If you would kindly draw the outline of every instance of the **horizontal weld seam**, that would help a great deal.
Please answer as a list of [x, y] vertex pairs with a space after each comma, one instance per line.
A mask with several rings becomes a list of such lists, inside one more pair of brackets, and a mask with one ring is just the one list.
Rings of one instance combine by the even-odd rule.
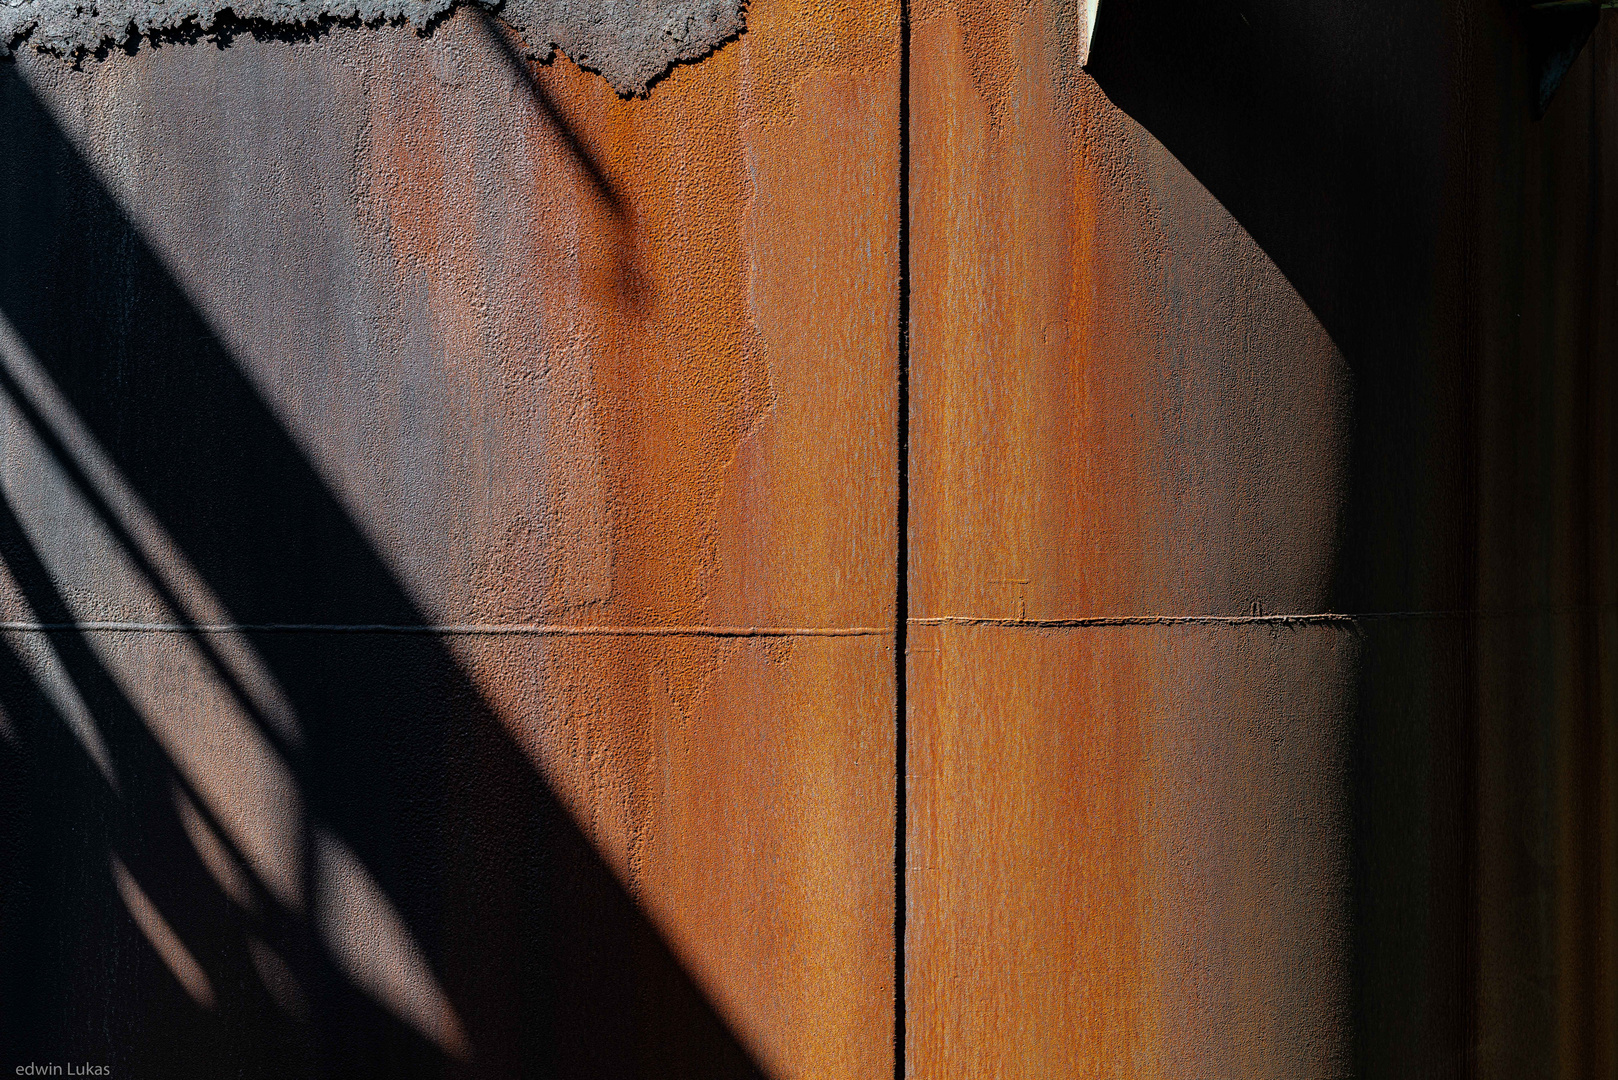
[[186, 634], [282, 633], [419, 634], [446, 636], [712, 637], [734, 638], [759, 637], [837, 637], [892, 636], [893, 627], [842, 627], [824, 628], [711, 626], [578, 626], [535, 624], [304, 624], [282, 623], [172, 623], [105, 621], [51, 623], [33, 622], [0, 622], [0, 632], [29, 632], [181, 633]]
[[1086, 619], [987, 619], [973, 615], [936, 615], [927, 619], [910, 619], [912, 627], [1024, 627], [1034, 630], [1069, 627], [1158, 627], [1188, 623], [1217, 623], [1224, 626], [1233, 623], [1349, 623], [1364, 619], [1364, 615], [1315, 614], [1311, 615], [1095, 615]]
[[[1058, 619], [999, 618], [964, 616], [922, 617], [909, 619], [911, 625], [936, 626], [979, 626], [1039, 629], [1046, 628], [1081, 628], [1090, 627], [1207, 624], [1229, 625], [1238, 624], [1328, 624], [1351, 623], [1369, 617], [1334, 613], [1240, 616], [1200, 615], [1162, 615], [1106, 616]], [[1442, 617], [1452, 613], [1422, 613], [1434, 617]]]
[[1104, 616], [1058, 619], [1034, 619], [1007, 617], [946, 616], [910, 618], [909, 625], [1025, 628], [1029, 629], [1167, 625], [1236, 625], [1259, 624], [1290, 625], [1350, 625], [1372, 620], [1469, 619], [1525, 617], [1578, 614], [1612, 610], [1612, 605], [1538, 609], [1396, 611], [1357, 613], [1311, 613], [1260, 615], [1158, 615]]
[[[808, 627], [763, 627], [698, 625], [590, 626], [556, 624], [204, 623], [112, 621], [48, 622], [0, 621], [0, 632], [78, 632], [205, 634], [261, 633], [416, 634], [447, 636], [672, 637], [760, 638], [783, 637], [848, 637], [893, 636], [894, 626]], [[1371, 620], [1492, 618], [1585, 613], [1613, 608], [1613, 604], [1562, 608], [1480, 611], [1451, 610], [1243, 615], [1144, 615], [1041, 619], [965, 616], [913, 617], [905, 621], [910, 626], [995, 627], [1037, 629], [1170, 625], [1351, 625]]]

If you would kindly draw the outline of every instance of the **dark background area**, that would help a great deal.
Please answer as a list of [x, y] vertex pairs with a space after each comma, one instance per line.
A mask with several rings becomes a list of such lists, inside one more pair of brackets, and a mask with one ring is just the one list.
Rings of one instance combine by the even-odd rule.
[[1613, 958], [1597, 944], [1617, 931], [1610, 881], [1614, 838], [1601, 793], [1611, 781], [1615, 721], [1611, 696], [1614, 541], [1614, 237], [1604, 159], [1612, 146], [1611, 19], [1598, 29], [1541, 121], [1535, 121], [1543, 45], [1523, 8], [1497, 3], [1104, 0], [1087, 69], [1114, 103], [1164, 144], [1260, 244], [1321, 321], [1353, 371], [1353, 450], [1331, 610], [1363, 615], [1355, 774], [1354, 1076], [1611, 1075], [1613, 1059]]

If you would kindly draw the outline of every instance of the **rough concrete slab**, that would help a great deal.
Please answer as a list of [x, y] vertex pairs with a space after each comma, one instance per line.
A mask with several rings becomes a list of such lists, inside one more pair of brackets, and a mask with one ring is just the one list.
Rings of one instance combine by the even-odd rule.
[[[223, 20], [236, 19], [266, 27], [305, 28], [338, 19], [363, 23], [406, 22], [423, 32], [455, 5], [455, 0], [187, 0], [0, 0], [0, 57], [26, 42], [41, 50], [76, 59], [153, 35], [216, 30]], [[700, 59], [744, 29], [745, 0], [507, 0], [479, 5], [495, 10], [524, 37], [533, 56], [548, 60], [557, 49], [580, 65], [603, 75], [621, 94], [641, 94], [675, 63]]]

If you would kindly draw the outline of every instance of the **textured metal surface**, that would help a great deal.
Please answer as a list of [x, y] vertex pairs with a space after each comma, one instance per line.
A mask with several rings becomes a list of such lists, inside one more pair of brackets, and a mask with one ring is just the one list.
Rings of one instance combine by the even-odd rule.
[[1523, 37], [1505, 10], [1381, 3], [1219, 5], [1105, 0], [1081, 74], [1075, 6], [921, 2], [914, 7], [911, 603], [908, 921], [908, 1056], [911, 1075], [1311, 1076], [1612, 1074], [1614, 784], [1611, 314], [1611, 29], [1603, 28], [1542, 127], [1531, 127]]
[[1328, 1075], [1341, 1064], [1348, 1016], [1347, 817], [1342, 792], [1350, 742], [1344, 717], [1356, 650], [1355, 640], [1331, 627], [1121, 627], [1104, 630], [993, 626], [912, 632], [910, 936], [907, 1027], [913, 1075]]
[[[878, 1075], [891, 1071], [897, 100], [893, 11], [762, 4], [745, 38], [633, 102], [570, 65], [523, 67], [473, 12], [456, 13], [432, 33], [335, 27], [314, 38], [146, 49], [77, 70], [38, 56], [0, 67], [0, 350], [5, 360], [4, 478], [6, 835], [22, 845], [6, 898], [8, 1056], [112, 1063], [115, 1074]], [[87, 620], [121, 626], [40, 632], [15, 627]]]
[[929, 7], [915, 29], [912, 617], [1001, 619], [1001, 623], [912, 630], [908, 986], [910, 1062], [913, 1075], [1302, 1076], [1344, 1072], [1350, 1048], [1348, 777], [1356, 636], [1341, 625], [1036, 625], [1057, 618], [1315, 613], [1326, 609], [1346, 471], [1348, 374], [1329, 338], [1271, 261], [1164, 148], [1115, 110], [1063, 49], [1063, 22], [1041, 9]]
[[[123, 1074], [888, 1075], [901, 988], [909, 1076], [1611, 1076], [1618, 1058], [1618, 782], [1614, 390], [1613, 26], [1600, 27], [1537, 127], [1522, 29], [1506, 6], [1108, 0], [1100, 6], [920, 0], [910, 10], [908, 116], [900, 117], [898, 12], [887, 6], [752, 5], [745, 36], [630, 102], [567, 63], [529, 68], [494, 23], [462, 10], [424, 39], [399, 28], [144, 48], [77, 71], [35, 56], [0, 67], [0, 837], [8, 845], [0, 1033], [17, 1059], [109, 1061]], [[894, 987], [894, 721], [906, 736], [905, 986]], [[896, 485], [900, 285], [909, 281], [909, 491]], [[891, 631], [907, 614], [906, 717], [898, 718]], [[908, 518], [907, 613], [895, 609], [898, 516]], [[902, 140], [909, 140], [908, 251], [896, 220]]]

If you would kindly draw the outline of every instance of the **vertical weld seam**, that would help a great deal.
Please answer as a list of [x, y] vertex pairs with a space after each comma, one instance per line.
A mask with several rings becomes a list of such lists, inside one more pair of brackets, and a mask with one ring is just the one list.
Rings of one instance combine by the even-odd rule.
[[909, 520], [910, 338], [911, 298], [910, 227], [910, 0], [898, 0], [899, 35], [898, 108], [898, 267], [896, 445], [897, 460], [895, 637], [894, 642], [895, 684], [894, 966], [894, 998], [893, 1067], [895, 1080], [904, 1080], [907, 1074], [906, 997], [908, 733], [907, 729]]

